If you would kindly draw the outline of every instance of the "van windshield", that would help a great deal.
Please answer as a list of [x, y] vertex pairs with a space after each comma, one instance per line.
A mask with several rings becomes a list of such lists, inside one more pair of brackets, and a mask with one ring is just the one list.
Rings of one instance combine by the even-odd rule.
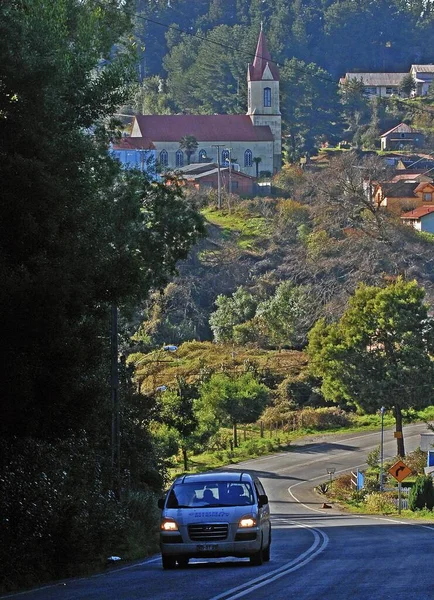
[[253, 505], [255, 501], [253, 491], [249, 482], [217, 482], [209, 481], [198, 483], [183, 483], [175, 484], [169, 493], [166, 505], [167, 508], [180, 508], [228, 506], [234, 506]]

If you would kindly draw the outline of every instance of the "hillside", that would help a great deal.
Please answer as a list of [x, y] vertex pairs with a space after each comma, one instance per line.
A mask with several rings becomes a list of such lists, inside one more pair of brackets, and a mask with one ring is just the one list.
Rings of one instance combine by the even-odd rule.
[[[209, 318], [218, 308], [219, 296], [227, 298], [232, 321], [223, 336], [224, 341], [248, 344], [266, 349], [276, 349], [280, 346], [301, 348], [305, 342], [308, 330], [319, 317], [324, 316], [328, 320], [339, 318], [359, 282], [382, 286], [388, 279], [403, 275], [409, 279], [416, 279], [426, 290], [428, 303], [432, 303], [434, 296], [433, 285], [432, 238], [401, 224], [399, 218], [387, 212], [373, 210], [367, 201], [360, 170], [372, 169], [372, 177], [387, 176], [374, 169], [382, 169], [381, 163], [361, 159], [351, 152], [333, 159], [329, 167], [318, 172], [307, 172], [289, 184], [294, 199], [276, 198], [258, 198], [251, 200], [241, 200], [234, 196], [231, 211], [215, 209], [211, 201], [201, 211], [207, 221], [207, 237], [194, 248], [188, 259], [179, 265], [179, 274], [166, 288], [163, 294], [154, 294], [144, 311], [142, 324], [134, 339], [143, 344], [135, 349], [149, 350], [170, 343], [178, 344], [191, 340], [213, 340]], [[275, 298], [278, 289], [285, 281], [299, 297], [300, 309], [297, 315], [295, 338], [281, 341], [258, 325], [254, 310]], [[247, 297], [251, 305], [245, 316], [238, 314], [233, 294], [238, 290]], [[293, 318], [290, 306], [287, 315], [288, 323]], [[353, 188], [351, 198], [347, 192], [349, 182]]]

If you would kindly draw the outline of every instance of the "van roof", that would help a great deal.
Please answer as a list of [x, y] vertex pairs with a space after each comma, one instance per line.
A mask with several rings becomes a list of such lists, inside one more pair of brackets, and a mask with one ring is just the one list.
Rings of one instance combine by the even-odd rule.
[[210, 472], [202, 473], [199, 474], [185, 475], [176, 479], [175, 483], [196, 483], [212, 481], [214, 482], [223, 481], [235, 482], [248, 481], [252, 481], [252, 476], [246, 472], [228, 471], [214, 471]]

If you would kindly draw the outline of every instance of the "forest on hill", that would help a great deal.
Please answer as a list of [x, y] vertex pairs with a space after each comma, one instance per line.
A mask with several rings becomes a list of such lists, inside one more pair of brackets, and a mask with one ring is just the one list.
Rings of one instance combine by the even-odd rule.
[[146, 114], [205, 113], [243, 113], [246, 109], [246, 67], [253, 59], [259, 30], [262, 22], [271, 55], [280, 68], [284, 153], [289, 160], [314, 151], [324, 142], [337, 143], [343, 139], [371, 147], [378, 143], [378, 135], [404, 120], [433, 132], [432, 113], [428, 115], [417, 101], [411, 106], [402, 104], [398, 99], [377, 98], [374, 103], [366, 100], [356, 84], [342, 94], [337, 83], [348, 72], [409, 72], [411, 64], [425, 64], [434, 62], [434, 7], [428, 0], [375, 0], [368, 3], [363, 1], [307, 0], [202, 0], [192, 3], [185, 0], [139, 2], [135, 23], [138, 38], [141, 82], [131, 109]]

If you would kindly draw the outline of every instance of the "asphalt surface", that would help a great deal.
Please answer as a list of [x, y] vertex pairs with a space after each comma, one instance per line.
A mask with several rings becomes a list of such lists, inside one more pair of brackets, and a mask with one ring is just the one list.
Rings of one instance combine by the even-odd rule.
[[[273, 524], [273, 542], [270, 562], [253, 568], [246, 559], [228, 559], [192, 560], [186, 569], [163, 571], [160, 557], [156, 556], [144, 561], [128, 565], [88, 578], [66, 580], [49, 586], [3, 597], [30, 600], [232, 600], [239, 598], [251, 598], [257, 600], [276, 600], [292, 598], [299, 600], [399, 600], [410, 597], [414, 600], [434, 600], [434, 581], [432, 575], [432, 556], [434, 545], [434, 524], [380, 516], [376, 517], [346, 514], [337, 507], [323, 508], [323, 499], [314, 492], [315, 485], [330, 478], [326, 470], [335, 469], [335, 475], [364, 467], [368, 453], [380, 444], [380, 432], [329, 436], [312, 436], [293, 446], [289, 452], [261, 458], [232, 466], [237, 470], [247, 470], [259, 476], [270, 498]], [[426, 431], [426, 425], [407, 426], [404, 432], [407, 453], [420, 445], [420, 432]], [[384, 438], [384, 457], [396, 455], [396, 442], [391, 431], [386, 430]]]

